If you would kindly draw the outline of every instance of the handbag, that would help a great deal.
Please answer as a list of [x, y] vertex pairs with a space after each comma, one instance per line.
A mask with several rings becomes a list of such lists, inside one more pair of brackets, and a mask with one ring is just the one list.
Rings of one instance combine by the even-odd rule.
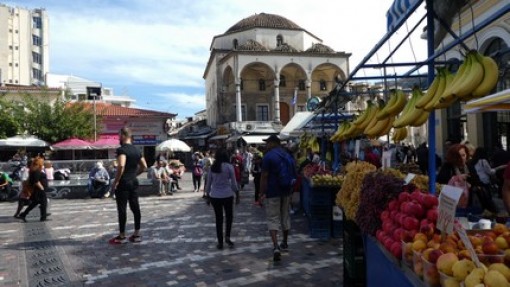
[[448, 181], [448, 185], [463, 189], [462, 190], [462, 193], [458, 203], [458, 207], [461, 208], [466, 208], [468, 207], [469, 199], [469, 185], [465, 179], [460, 175], [455, 175]]

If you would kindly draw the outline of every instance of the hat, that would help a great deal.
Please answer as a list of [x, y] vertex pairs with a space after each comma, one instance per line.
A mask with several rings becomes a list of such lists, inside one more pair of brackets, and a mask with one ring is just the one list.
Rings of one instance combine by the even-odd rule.
[[280, 143], [281, 140], [280, 139], [277, 135], [273, 134], [271, 135], [267, 138], [262, 141], [268, 142], [271, 142]]

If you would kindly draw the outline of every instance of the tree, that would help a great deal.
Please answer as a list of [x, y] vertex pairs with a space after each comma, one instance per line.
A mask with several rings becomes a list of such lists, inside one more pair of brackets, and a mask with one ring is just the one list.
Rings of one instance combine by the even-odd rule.
[[[73, 137], [85, 139], [90, 139], [94, 138], [94, 112], [84, 104], [79, 102], [73, 103], [69, 102], [66, 98], [59, 98], [52, 104], [46, 101], [40, 100], [36, 97], [29, 94], [24, 94], [21, 102], [9, 101], [2, 96], [0, 98], [0, 138], [3, 138], [25, 133], [34, 135], [46, 141], [52, 143], [64, 140]], [[98, 130], [101, 123], [101, 118], [97, 116]]]

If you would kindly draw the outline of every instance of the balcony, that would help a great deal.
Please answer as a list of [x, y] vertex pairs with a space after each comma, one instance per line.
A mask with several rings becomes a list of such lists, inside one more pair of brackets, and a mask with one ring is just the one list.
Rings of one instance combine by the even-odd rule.
[[268, 134], [279, 133], [282, 128], [282, 124], [278, 122], [260, 121], [245, 121], [241, 122], [229, 122], [224, 124], [225, 128], [230, 131], [231, 134]]

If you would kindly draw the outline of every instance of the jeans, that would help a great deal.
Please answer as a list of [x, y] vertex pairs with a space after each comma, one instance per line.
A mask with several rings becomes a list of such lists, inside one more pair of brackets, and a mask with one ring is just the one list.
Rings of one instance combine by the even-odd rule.
[[134, 218], [134, 226], [135, 230], [140, 230], [141, 214], [138, 197], [139, 198], [138, 194], [136, 190], [137, 186], [133, 186], [132, 184], [120, 185], [115, 191], [116, 200], [118, 215], [119, 225], [119, 229], [120, 233], [124, 233], [126, 224], [127, 216], [127, 204], [129, 203], [130, 210], [132, 211]]
[[233, 202], [234, 196], [226, 198], [210, 198], [211, 203], [214, 209], [216, 221], [216, 229], [217, 239], [219, 244], [223, 244], [223, 210], [225, 211], [226, 223], [226, 227], [225, 236], [227, 239], [230, 238], [232, 225], [233, 221]]

